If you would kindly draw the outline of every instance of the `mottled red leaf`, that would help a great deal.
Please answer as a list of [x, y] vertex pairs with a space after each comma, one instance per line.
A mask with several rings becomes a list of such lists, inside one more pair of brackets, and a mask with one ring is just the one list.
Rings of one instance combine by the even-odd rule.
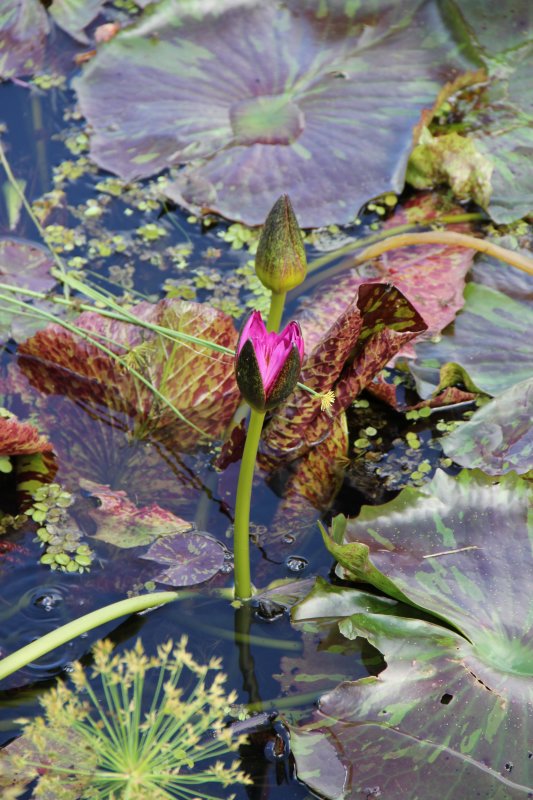
[[4, 410], [0, 408], [0, 456], [17, 456], [38, 453], [52, 452], [52, 444], [33, 425], [19, 421], [16, 416], [10, 414]]
[[403, 345], [426, 329], [426, 325], [408, 300], [395, 288], [387, 284], [365, 284], [360, 286], [356, 297], [313, 348], [305, 359], [302, 371], [302, 381], [317, 392], [334, 391], [336, 396], [330, 415], [320, 410], [320, 400], [298, 387], [288, 401], [275, 411], [264, 435], [265, 451], [267, 456], [297, 458], [322, 441], [330, 434], [334, 417], [346, 409], [362, 390]]

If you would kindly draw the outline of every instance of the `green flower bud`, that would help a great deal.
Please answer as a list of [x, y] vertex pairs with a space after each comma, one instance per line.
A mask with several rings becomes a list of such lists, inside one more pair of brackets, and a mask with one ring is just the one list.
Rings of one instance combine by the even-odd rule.
[[304, 281], [307, 271], [307, 265], [305, 249], [299, 226], [288, 195], [282, 195], [273, 206], [264, 224], [258, 245], [255, 262], [256, 274], [264, 285], [274, 293], [284, 293], [294, 288]]

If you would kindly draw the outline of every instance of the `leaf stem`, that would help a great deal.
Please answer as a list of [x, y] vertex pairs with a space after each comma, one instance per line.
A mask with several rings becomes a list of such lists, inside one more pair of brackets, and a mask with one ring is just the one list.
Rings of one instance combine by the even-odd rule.
[[52, 631], [0, 660], [0, 680], [80, 635], [115, 619], [177, 600], [181, 595], [176, 592], [156, 592], [122, 600], [106, 606], [70, 622]]
[[237, 489], [235, 509], [234, 538], [235, 582], [235, 598], [242, 600], [248, 600], [252, 595], [250, 573], [249, 536], [249, 524], [253, 479], [258, 448], [265, 416], [265, 413], [252, 409], [240, 469]]

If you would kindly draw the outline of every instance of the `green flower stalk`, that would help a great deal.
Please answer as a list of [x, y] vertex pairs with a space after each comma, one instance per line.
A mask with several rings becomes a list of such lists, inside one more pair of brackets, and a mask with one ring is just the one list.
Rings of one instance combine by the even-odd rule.
[[298, 322], [290, 322], [280, 334], [267, 331], [259, 311], [254, 311], [246, 320], [238, 341], [235, 360], [236, 380], [243, 396], [252, 409], [239, 476], [236, 499], [234, 535], [235, 577], [235, 596], [242, 600], [249, 599], [252, 595], [249, 556], [249, 521], [253, 478], [258, 447], [266, 411], [281, 403], [295, 387], [300, 373], [304, 350], [303, 340]]
[[286, 293], [303, 282], [307, 273], [307, 263], [305, 249], [300, 229], [288, 195], [282, 195], [273, 206], [264, 224], [259, 241], [255, 261], [256, 274], [264, 285], [272, 291], [271, 304], [267, 325], [269, 331], [279, 331], [285, 301]]
[[[73, 690], [61, 682], [41, 700], [45, 715], [26, 724], [23, 733], [24, 749], [11, 756], [8, 749], [1, 753], [1, 766], [30, 781], [39, 778], [34, 795], [67, 800], [78, 797], [88, 800], [203, 800], [216, 800], [221, 797], [216, 788], [250, 783], [250, 779], [239, 769], [239, 761], [227, 759], [242, 744], [243, 738], [234, 738], [223, 724], [228, 705], [235, 702], [236, 694], [224, 694], [224, 676], [219, 658], [212, 658], [207, 665], [198, 664], [187, 650], [187, 637], [183, 636], [176, 646], [171, 640], [158, 648], [156, 656], [148, 658], [139, 639], [133, 650], [112, 656], [113, 644], [106, 640], [95, 645], [93, 677], [100, 678], [101, 691], [97, 693], [78, 662], [72, 672]], [[152, 692], [148, 694], [147, 676], [151, 673]], [[235, 797], [224, 792], [224, 800]]]

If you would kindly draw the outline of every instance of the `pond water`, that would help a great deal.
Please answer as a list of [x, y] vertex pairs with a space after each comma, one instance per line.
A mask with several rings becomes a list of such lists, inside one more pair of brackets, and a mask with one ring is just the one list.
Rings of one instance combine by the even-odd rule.
[[[103, 290], [134, 292], [153, 299], [161, 298], [164, 281], [178, 285], [183, 295], [201, 300], [225, 297], [227, 302], [255, 302], [248, 290], [231, 276], [252, 258], [246, 248], [232, 249], [230, 225], [214, 218], [211, 225], [201, 225], [180, 209], [165, 209], [159, 202], [139, 209], [113, 197], [105, 206], [105, 225], [98, 229], [82, 211], [95, 197], [103, 198], [96, 187], [104, 174], [88, 174], [72, 183], [57, 181], [58, 166], [74, 156], [64, 143], [66, 126], [70, 144], [76, 137], [77, 120], [71, 121], [74, 97], [66, 88], [41, 91], [21, 85], [1, 85], [4, 144], [13, 172], [25, 182], [25, 194], [31, 202], [49, 192], [55, 180], [64, 189], [69, 201], [61, 203], [46, 222], [85, 231], [85, 241], [63, 253], [65, 258], [87, 258], [87, 277]], [[197, 595], [118, 623], [106, 625], [61, 647], [5, 680], [0, 695], [0, 746], [20, 733], [19, 718], [37, 714], [39, 697], [52, 685], [55, 676], [68, 677], [71, 662], [78, 659], [89, 666], [91, 644], [106, 635], [121, 648], [131, 647], [140, 635], [148, 653], [166, 638], [189, 634], [191, 653], [200, 660], [221, 655], [229, 687], [237, 689], [241, 703], [250, 703], [256, 711], [276, 709], [285, 714], [310, 709], [321, 692], [336, 685], [339, 676], [354, 679], [384, 667], [380, 655], [363, 640], [340, 653], [334, 642], [341, 639], [333, 624], [303, 634], [290, 625], [287, 612], [270, 621], [257, 612], [247, 621], [225, 600], [217, 600], [199, 588]], [[128, 423], [95, 404], [83, 407], [68, 395], [40, 398], [50, 437], [63, 454], [56, 480], [68, 485], [75, 474], [126, 492], [139, 503], [158, 502], [231, 546], [232, 508], [238, 464], [228, 469], [221, 484], [210, 466], [212, 453], [164, 454], [127, 440]], [[53, 572], [38, 563], [41, 552], [32, 530], [12, 535], [2, 545], [0, 615], [1, 628], [0, 655], [8, 654], [68, 621], [118, 599], [147, 579], [146, 563], [125, 551], [101, 542], [92, 542], [96, 555], [91, 571], [82, 575]], [[254, 489], [252, 522], [257, 544], [252, 549], [252, 573], [258, 585], [266, 586], [271, 580], [288, 578], [309, 584], [309, 576], [327, 576], [332, 562], [315, 527], [309, 523], [294, 536], [288, 529], [273, 546], [261, 543], [262, 531], [272, 524], [280, 497], [263, 483]], [[234, 787], [238, 797], [302, 800], [311, 795], [293, 777], [289, 784], [280, 766], [265, 760], [262, 743], [243, 752], [245, 769], [255, 776], [253, 788]], [[15, 344], [11, 341], [1, 354], [5, 406], [23, 418], [28, 415], [29, 396], [6, 390], [15, 369], [21, 381]], [[300, 659], [311, 649], [322, 654], [323, 680], [307, 690], [302, 665], [290, 667], [286, 659]], [[128, 250], [104, 255], [106, 231], [125, 238]], [[16, 236], [40, 242], [31, 221], [22, 213]], [[135, 242], [136, 230], [152, 223], [163, 232], [153, 241]], [[12, 484], [2, 483], [2, 509], [15, 512]], [[362, 496], [347, 485], [340, 501], [355, 511]], [[1, 203], [0, 234], [11, 237], [7, 204]], [[289, 668], [294, 674], [291, 689], [283, 688], [276, 677]], [[92, 525], [81, 509], [76, 519], [83, 533], [90, 537]], [[231, 567], [216, 578], [215, 586], [232, 585]], [[235, 283], [234, 293], [217, 291], [217, 281]]]
[[[139, 637], [150, 654], [165, 640], [187, 634], [192, 656], [203, 664], [213, 656], [221, 657], [228, 690], [237, 690], [239, 704], [254, 712], [275, 712], [290, 725], [311, 719], [319, 698], [343, 682], [377, 675], [387, 666], [381, 653], [359, 634], [352, 640], [341, 635], [336, 617], [291, 624], [290, 607], [308, 594], [317, 576], [336, 586], [347, 585], [325, 547], [317, 524], [340, 512], [355, 518], [363, 504], [376, 505], [392, 500], [403, 486], [424, 486], [439, 466], [454, 477], [461, 469], [444, 456], [437, 438], [474, 406], [459, 378], [450, 387], [466, 400], [405, 415], [365, 392], [346, 410], [349, 457], [332, 456], [340, 477], [334, 501], [319, 497], [303, 511], [286, 500], [286, 490], [296, 470], [285, 463], [268, 476], [258, 470], [253, 490], [251, 520], [251, 574], [256, 587], [287, 581], [243, 608], [231, 603], [234, 506], [240, 460], [238, 433], [223, 446], [221, 440], [228, 415], [222, 401], [207, 420], [216, 432], [211, 445], [199, 445], [186, 426], [164, 417], [164, 410], [119, 372], [100, 373], [98, 362], [88, 359], [85, 372], [74, 368], [79, 355], [68, 339], [45, 339], [41, 349], [27, 349], [25, 340], [42, 327], [29, 313], [10, 321], [12, 336], [0, 350], [0, 406], [35, 425], [50, 439], [56, 458], [43, 462], [45, 475], [74, 496], [67, 517], [75, 539], [92, 549], [91, 569], [84, 572], [53, 571], [40, 561], [44, 549], [32, 521], [0, 538], [0, 658], [68, 622], [105, 605], [150, 590], [172, 589], [175, 584], [162, 578], [162, 564], [146, 558], [151, 514], [187, 536], [191, 526], [213, 538], [202, 539], [221, 561], [206, 581], [177, 582], [178, 601], [104, 625], [75, 639], [0, 682], [0, 747], [13, 742], [22, 730], [21, 718], [36, 717], [43, 694], [60, 681], [68, 683], [77, 659], [91, 672], [93, 644], [107, 636], [120, 652], [131, 649]], [[238, 329], [246, 312], [255, 307], [267, 313], [270, 298], [253, 271], [259, 230], [231, 223], [213, 213], [200, 218], [163, 197], [164, 176], [122, 183], [90, 161], [87, 130], [69, 81], [81, 72], [72, 59], [85, 49], [55, 28], [44, 75], [34, 82], [18, 79], [0, 84], [0, 136], [9, 163], [47, 238], [69, 270], [126, 309], [140, 300], [154, 305], [164, 297], [207, 304], [233, 318]], [[270, 143], [297, 144], [306, 120], [297, 102], [263, 90], [269, 102], [235, 100], [230, 120], [240, 144], [247, 145], [259, 135]], [[285, 761], [269, 759], [265, 742], [272, 732], [256, 735], [240, 751], [244, 770], [253, 777], [253, 786], [231, 788], [239, 800], [308, 800], [315, 795], [297, 779]], [[389, 195], [390, 206], [371, 204], [347, 223], [309, 231], [305, 237], [308, 260], [322, 259], [333, 267], [343, 259], [327, 253], [380, 231], [394, 212], [396, 195]], [[419, 109], [409, 105], [413, 98], [422, 105], [436, 73], [442, 81], [454, 77], [464, 55], [459, 47], [447, 65], [430, 55], [418, 90], [406, 92], [403, 109], [387, 111], [398, 123], [399, 139], [389, 148], [386, 126], [368, 139], [369, 161], [380, 161], [380, 147], [407, 151]], [[41, 235], [2, 175], [0, 182], [0, 238], [35, 244], [38, 256], [54, 266]], [[458, 516], [446, 495], [442, 520], [436, 511], [431, 522], [447, 544], [425, 552], [426, 521], [421, 513], [421, 558], [437, 559], [450, 553], [484, 549], [475, 545], [448, 550], [455, 523], [462, 534], [463, 518], [483, 528], [485, 509], [459, 506]], [[456, 276], [442, 296], [436, 287], [449, 264], [440, 265], [416, 293], [426, 312], [454, 315], [461, 306], [462, 280], [470, 265], [459, 257]], [[17, 514], [20, 475], [0, 473], [0, 513]], [[418, 403], [414, 379], [399, 367], [386, 375], [395, 397]], [[436, 717], [454, 698], [443, 683], [421, 690], [419, 709], [435, 690]], [[432, 3], [419, 3], [437, 47], [444, 23]], [[343, 46], [336, 17], [321, 42], [329, 59]], [[436, 618], [398, 603], [385, 616], [434, 623]], [[309, 309], [310, 301], [299, 289], [288, 296], [284, 319]], [[341, 98], [347, 72], [327, 71], [328, 97]], [[493, 589], [481, 570], [465, 583], [474, 599]], [[368, 47], [372, 77], [378, 74], [384, 59], [379, 36]], [[41, 298], [38, 307], [71, 323], [81, 308], [65, 311]], [[456, 635], [463, 630], [453, 615], [441, 617], [437, 635]], [[399, 28], [398, 60], [411, 53], [413, 30]], [[379, 3], [387, 33], [395, 28], [401, 9]], [[444, 596], [450, 593], [441, 561], [431, 560]], [[398, 211], [424, 195], [407, 189], [398, 199]], [[141, 359], [144, 342], [140, 333], [129, 351]], [[374, 281], [382, 276], [367, 264], [360, 274]], [[430, 748], [413, 764], [433, 765]], [[330, 151], [344, 158], [344, 134]], [[501, 753], [507, 773], [513, 768], [505, 743]], [[322, 168], [327, 148], [321, 146], [313, 156]], [[373, 782], [365, 791], [367, 798], [382, 796]], [[373, 180], [358, 191], [367, 198], [373, 196]], [[345, 730], [357, 740], [359, 719]], [[479, 732], [469, 728], [463, 738], [474, 743]], [[465, 667], [477, 690], [485, 683]], [[121, 15], [128, 4], [117, 2], [112, 12]], [[335, 205], [336, 211], [354, 203], [351, 197]], [[190, 165], [172, 175], [183, 181]], [[466, 203], [452, 213], [479, 209]], [[343, 363], [352, 364], [358, 341]], [[428, 214], [441, 214], [439, 198]], [[417, 604], [440, 615], [440, 606]], [[387, 326], [379, 317], [371, 333]], [[390, 673], [402, 659], [395, 651]], [[28, 471], [27, 484], [41, 476]], [[300, 143], [293, 150], [307, 160]], [[311, 223], [317, 203], [309, 202]], [[306, 14], [293, 14], [298, 26]], [[315, 487], [311, 468], [305, 478]], [[108, 337], [124, 335], [114, 327]], [[284, 15], [293, 3], [281, 3]], [[5, 310], [0, 300], [0, 328]]]

